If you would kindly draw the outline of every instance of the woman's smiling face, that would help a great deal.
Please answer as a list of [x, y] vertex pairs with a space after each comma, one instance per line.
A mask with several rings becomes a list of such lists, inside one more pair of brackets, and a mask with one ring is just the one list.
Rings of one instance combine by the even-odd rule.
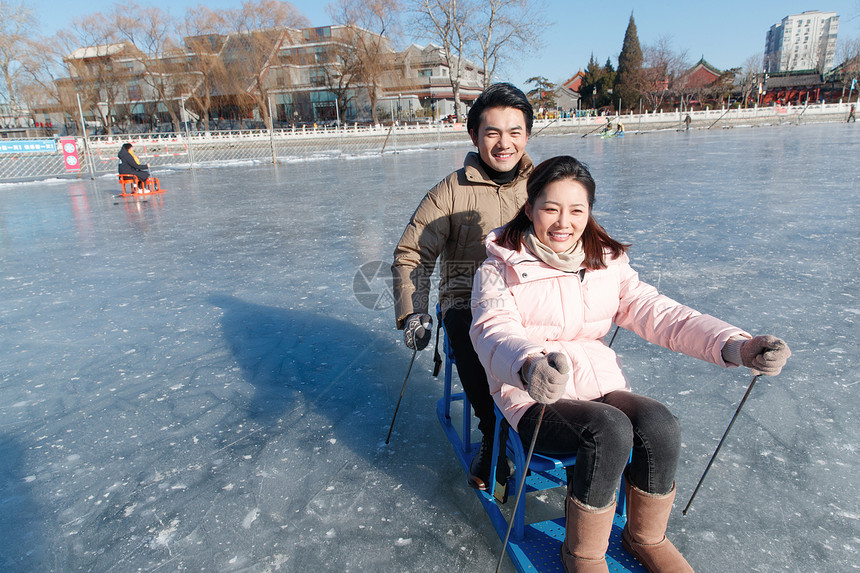
[[548, 184], [537, 198], [533, 205], [526, 203], [526, 214], [533, 224], [535, 234], [539, 240], [554, 252], [561, 253], [568, 250], [579, 241], [588, 222], [590, 211], [587, 190], [581, 183], [568, 179], [561, 179]]

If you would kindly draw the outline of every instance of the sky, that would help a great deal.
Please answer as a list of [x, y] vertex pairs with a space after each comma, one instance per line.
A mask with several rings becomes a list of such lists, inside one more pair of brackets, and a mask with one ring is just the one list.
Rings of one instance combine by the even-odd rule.
[[[661, 2], [647, 1], [616, 1], [607, 5], [567, 0], [544, 0], [545, 19], [552, 23], [546, 31], [544, 45], [539, 52], [510, 58], [510, 63], [494, 79], [509, 81], [523, 87], [528, 78], [541, 75], [554, 82], [564, 81], [586, 66], [592, 53], [601, 65], [609, 58], [616, 64], [631, 13], [635, 19], [640, 45], [653, 45], [662, 37], [667, 37], [676, 51], [685, 51], [691, 65], [703, 57], [712, 65], [722, 70], [742, 66], [749, 57], [763, 53], [766, 33], [770, 27], [788, 15], [810, 10], [833, 11], [840, 16], [838, 40], [860, 37], [860, 0], [757, 0], [753, 2], [732, 0], [710, 3], [670, 0]], [[28, 0], [38, 22], [41, 35], [50, 35], [69, 24], [74, 17], [99, 12], [108, 13], [116, 2], [109, 0], [89, 0], [84, 11], [79, 3], [65, 2], [59, 3], [55, 0]], [[212, 9], [236, 8], [242, 0], [142, 0], [139, 5], [159, 5], [176, 17], [182, 17], [188, 8], [203, 4]], [[293, 0], [293, 4], [316, 26], [332, 24], [325, 7], [330, 2], [317, 0]], [[404, 46], [412, 40], [407, 31]]]

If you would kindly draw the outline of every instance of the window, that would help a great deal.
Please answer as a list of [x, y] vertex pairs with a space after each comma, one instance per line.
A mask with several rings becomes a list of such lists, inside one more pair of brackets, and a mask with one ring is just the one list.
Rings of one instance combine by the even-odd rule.
[[142, 99], [142, 91], [139, 84], [139, 80], [130, 80], [127, 85], [128, 99], [130, 101], [134, 101]]
[[306, 41], [315, 41], [331, 37], [331, 28], [328, 26], [325, 27], [311, 28], [302, 29], [303, 37]]
[[326, 85], [326, 76], [324, 70], [317, 68], [310, 70], [309, 75], [309, 80], [311, 85], [316, 86], [322, 86]]

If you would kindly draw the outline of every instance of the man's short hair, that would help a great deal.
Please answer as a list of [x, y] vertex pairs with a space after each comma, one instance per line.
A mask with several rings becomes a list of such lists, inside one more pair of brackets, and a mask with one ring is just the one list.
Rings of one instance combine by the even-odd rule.
[[500, 107], [510, 107], [522, 111], [526, 122], [526, 132], [530, 135], [533, 123], [533, 109], [526, 96], [521, 90], [509, 83], [498, 83], [492, 85], [482, 92], [475, 101], [468, 113], [467, 124], [467, 131], [477, 133], [481, 120], [481, 115], [486, 109]]

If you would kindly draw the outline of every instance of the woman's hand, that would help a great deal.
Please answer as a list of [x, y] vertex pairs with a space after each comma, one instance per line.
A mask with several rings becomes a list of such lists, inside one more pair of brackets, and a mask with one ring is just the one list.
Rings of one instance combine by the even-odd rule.
[[557, 352], [553, 352], [545, 355], [531, 355], [527, 358], [520, 371], [520, 375], [530, 396], [539, 403], [546, 404], [551, 404], [559, 400], [565, 391], [568, 379], [568, 375], [571, 369], [569, 360], [565, 354]]
[[743, 365], [753, 370], [753, 374], [762, 374], [768, 376], [778, 375], [792, 353], [783, 339], [768, 335], [764, 336], [757, 336], [744, 342], [740, 349], [741, 360]]

